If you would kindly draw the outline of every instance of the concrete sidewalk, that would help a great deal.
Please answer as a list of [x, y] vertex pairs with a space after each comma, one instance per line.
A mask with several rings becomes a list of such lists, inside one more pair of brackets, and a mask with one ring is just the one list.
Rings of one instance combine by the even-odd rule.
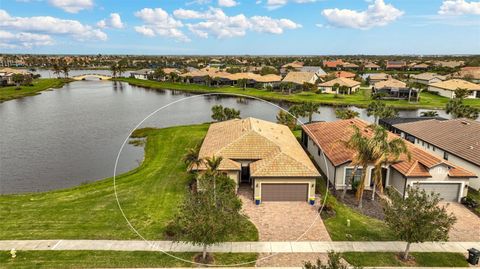
[[[209, 252], [230, 253], [248, 253], [252, 252], [261, 253], [325, 253], [329, 251], [342, 252], [399, 252], [404, 250], [406, 246], [405, 242], [390, 241], [388, 242], [366, 241], [353, 242], [343, 241], [327, 242], [329, 241], [304, 241], [300, 242], [228, 242], [209, 247]], [[0, 250], [9, 250], [14, 248], [18, 250], [103, 250], [126, 251], [154, 251], [177, 252], [199, 252], [203, 249], [199, 246], [183, 243], [175, 243], [171, 241], [148, 241], [126, 240], [6, 240], [0, 242]], [[480, 249], [480, 242], [429, 242], [418, 244], [412, 244], [411, 249], [412, 252], [453, 252], [466, 253], [469, 248], [475, 248]]]

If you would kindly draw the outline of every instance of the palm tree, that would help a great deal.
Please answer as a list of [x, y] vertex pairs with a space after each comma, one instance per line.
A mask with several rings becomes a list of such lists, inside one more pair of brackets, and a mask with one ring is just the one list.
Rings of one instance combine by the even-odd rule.
[[68, 65], [69, 64], [65, 64], [62, 66], [62, 70], [64, 74], [65, 78], [68, 78], [69, 77], [69, 73], [70, 69]]
[[306, 116], [308, 116], [309, 123], [310, 122], [312, 122], [313, 116], [314, 113], [320, 114], [320, 104], [315, 103], [311, 102], [307, 102], [302, 105], [303, 109], [305, 112]]
[[113, 79], [114, 78], [116, 78], [118, 70], [118, 66], [116, 64], [112, 64], [110, 67], [110, 71], [111, 71]]
[[198, 167], [202, 162], [203, 161], [199, 158], [200, 144], [197, 144], [195, 147], [191, 148], [189, 148], [185, 154], [184, 154], [182, 159], [189, 169], [196, 167]]
[[[383, 193], [382, 174], [382, 168], [385, 164], [397, 161], [401, 154], [407, 154], [408, 158], [411, 158], [404, 140], [400, 138], [388, 139], [388, 132], [380, 126], [376, 125], [371, 125], [367, 127], [373, 134], [371, 138], [364, 136], [362, 131], [356, 126], [353, 126], [354, 131], [348, 141], [340, 141], [345, 147], [355, 152], [351, 162], [354, 167], [350, 181], [352, 183], [358, 169], [362, 169], [361, 178], [357, 189], [356, 196], [359, 203], [357, 207], [362, 208], [363, 204], [363, 195], [365, 184], [368, 165], [373, 163], [374, 167], [373, 172], [374, 188], [372, 196], [372, 200], [374, 199], [374, 195], [376, 187]], [[345, 185], [341, 199], [343, 200], [349, 183]]]
[[352, 119], [359, 116], [359, 112], [355, 111], [345, 108], [338, 108], [340, 109], [336, 109], [335, 112], [337, 118], [345, 120], [346, 119]]
[[377, 101], [370, 102], [367, 108], [367, 116], [374, 116], [374, 123], [377, 124], [379, 118], [391, 118], [395, 117], [399, 114], [398, 113], [393, 107], [389, 106], [388, 106], [383, 102], [377, 100]]
[[219, 173], [219, 171], [218, 170], [223, 159], [222, 157], [218, 157], [214, 156], [210, 158], [208, 156], [205, 160], [205, 163], [207, 167], [207, 174], [211, 175], [211, 177], [213, 181], [213, 187], [214, 201], [216, 204], [216, 180]]
[[62, 73], [62, 69], [58, 64], [54, 64], [53, 67], [53, 74], [58, 76], [56, 77], [59, 78], [61, 73]]
[[294, 129], [296, 125], [296, 121], [294, 117], [289, 113], [282, 110], [280, 110], [277, 115], [276, 117], [277, 121], [277, 123], [282, 124], [287, 126], [292, 130]]

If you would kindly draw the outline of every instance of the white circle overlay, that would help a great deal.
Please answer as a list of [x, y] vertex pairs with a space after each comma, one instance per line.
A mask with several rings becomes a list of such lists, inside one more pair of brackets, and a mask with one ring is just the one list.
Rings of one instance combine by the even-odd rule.
[[[128, 219], [123, 209], [119, 200], [116, 185], [116, 173], [119, 160], [121, 153], [134, 131], [138, 129], [145, 121], [160, 111], [175, 104], [186, 100], [208, 96], [219, 95], [234, 97], [242, 97], [255, 100], [260, 101], [273, 106], [287, 113], [295, 118], [297, 122], [309, 132], [311, 133], [307, 126], [300, 120], [294, 116], [287, 110], [276, 104], [260, 98], [246, 95], [233, 93], [206, 93], [202, 94], [197, 94], [185, 97], [167, 104], [157, 109], [148, 115], [135, 126], [128, 135], [122, 144], [117, 155], [115, 162], [113, 174], [113, 183], [115, 198], [122, 215], [126, 221], [131, 230], [150, 246], [153, 250], [157, 250], [166, 255], [177, 260], [195, 265], [211, 267], [237, 267], [255, 263], [262, 260], [268, 259], [280, 253], [273, 253], [264, 257], [250, 261], [234, 264], [228, 264], [224, 265], [220, 264], [204, 264], [178, 257], [168, 252], [158, 248], [154, 241], [148, 240], [139, 233]], [[313, 227], [320, 217], [320, 215], [323, 210], [328, 195], [329, 181], [327, 178], [326, 190], [322, 204], [315, 219], [314, 219], [312, 223], [294, 242], [300, 241], [305, 234]], [[323, 155], [326, 169], [326, 173], [328, 176], [328, 166], [326, 162], [326, 157], [322, 148], [320, 153]], [[314, 140], [318, 147], [320, 147], [316, 137], [312, 135], [310, 138]]]

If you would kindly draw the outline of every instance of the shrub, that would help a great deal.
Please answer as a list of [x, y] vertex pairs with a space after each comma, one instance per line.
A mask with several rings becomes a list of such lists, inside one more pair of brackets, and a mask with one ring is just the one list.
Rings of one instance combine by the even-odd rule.
[[472, 208], [476, 208], [478, 207], [478, 203], [471, 197], [470, 196], [466, 196], [461, 199], [461, 203], [467, 207]]

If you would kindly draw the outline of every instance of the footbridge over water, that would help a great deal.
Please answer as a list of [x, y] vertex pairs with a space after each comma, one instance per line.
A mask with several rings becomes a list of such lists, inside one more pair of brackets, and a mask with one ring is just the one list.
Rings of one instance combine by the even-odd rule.
[[103, 74], [83, 74], [81, 75], [73, 76], [72, 79], [77, 80], [86, 80], [88, 78], [96, 78], [100, 80], [108, 80], [112, 79], [112, 76], [107, 75]]

